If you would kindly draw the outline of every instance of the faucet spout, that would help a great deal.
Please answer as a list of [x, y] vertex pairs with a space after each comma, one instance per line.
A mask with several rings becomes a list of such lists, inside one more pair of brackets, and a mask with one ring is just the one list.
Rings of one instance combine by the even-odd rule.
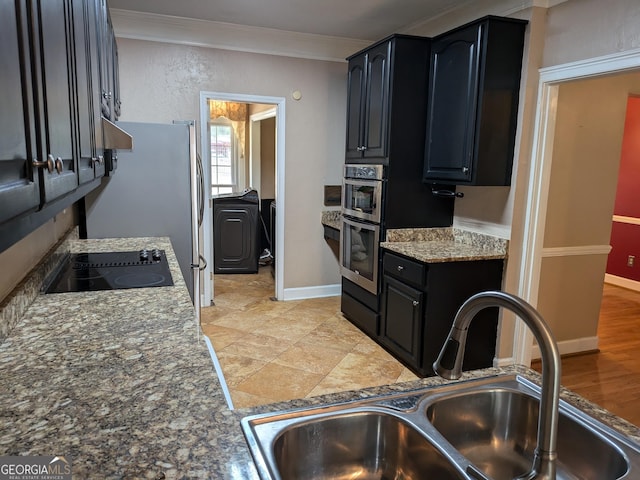
[[532, 467], [529, 472], [516, 478], [530, 480], [556, 480], [556, 474], [558, 410], [561, 374], [561, 362], [557, 345], [550, 329], [539, 313], [529, 304], [519, 297], [500, 291], [489, 291], [479, 293], [469, 298], [460, 308], [455, 316], [451, 330], [436, 361], [433, 366], [435, 373], [444, 378], [451, 379], [460, 378], [466, 340], [470, 323], [478, 312], [488, 307], [500, 307], [510, 310], [523, 320], [532, 332], [540, 348], [542, 361], [542, 383], [538, 422], [537, 443]]

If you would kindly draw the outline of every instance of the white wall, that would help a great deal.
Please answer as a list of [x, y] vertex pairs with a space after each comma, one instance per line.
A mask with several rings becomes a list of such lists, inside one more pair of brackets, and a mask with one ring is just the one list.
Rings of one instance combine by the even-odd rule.
[[[344, 158], [346, 103], [346, 63], [319, 61], [118, 38], [123, 121], [167, 123], [175, 119], [199, 119], [199, 92], [204, 91], [286, 97], [286, 122], [285, 248], [284, 289], [337, 284], [340, 280], [338, 263], [324, 240], [320, 221], [323, 208], [323, 184], [340, 184]], [[302, 100], [292, 100], [291, 93], [296, 90], [302, 92]]]

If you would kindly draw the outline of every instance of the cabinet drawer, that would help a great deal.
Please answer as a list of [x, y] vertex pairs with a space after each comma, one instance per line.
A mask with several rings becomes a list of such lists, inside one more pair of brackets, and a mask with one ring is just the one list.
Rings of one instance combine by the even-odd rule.
[[371, 310], [354, 298], [343, 292], [341, 299], [341, 310], [345, 317], [349, 319], [353, 324], [374, 338], [378, 336], [380, 315], [376, 312]]
[[428, 268], [426, 264], [414, 261], [408, 259], [391, 253], [385, 252], [383, 260], [383, 269], [385, 274], [392, 276], [421, 289], [425, 286], [426, 273]]

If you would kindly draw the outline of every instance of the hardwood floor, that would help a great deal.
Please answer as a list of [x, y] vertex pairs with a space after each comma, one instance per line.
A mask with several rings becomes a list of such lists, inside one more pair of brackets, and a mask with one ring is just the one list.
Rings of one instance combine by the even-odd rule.
[[[598, 330], [600, 352], [581, 355], [570, 356], [562, 358], [562, 385], [604, 408], [636, 425], [640, 424], [640, 293], [605, 283]], [[540, 364], [537, 360], [531, 367], [540, 371]]]

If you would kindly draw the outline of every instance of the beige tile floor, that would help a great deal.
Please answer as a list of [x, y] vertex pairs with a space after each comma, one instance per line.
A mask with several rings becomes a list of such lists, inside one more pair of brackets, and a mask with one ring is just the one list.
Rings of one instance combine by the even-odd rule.
[[339, 297], [333, 297], [294, 301], [273, 301], [274, 285], [269, 267], [261, 267], [258, 274], [241, 274], [215, 275], [215, 306], [202, 308], [202, 329], [211, 341], [217, 356], [235, 408], [240, 408], [342, 391], [415, 380], [416, 376], [342, 316]]

